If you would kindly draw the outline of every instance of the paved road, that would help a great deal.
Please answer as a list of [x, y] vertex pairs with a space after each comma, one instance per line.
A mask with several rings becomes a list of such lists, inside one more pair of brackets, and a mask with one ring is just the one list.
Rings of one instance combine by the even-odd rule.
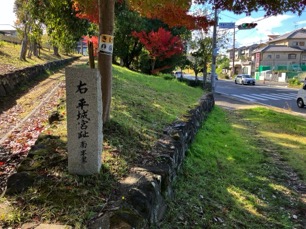
[[302, 109], [297, 107], [296, 102], [297, 89], [293, 89], [287, 88], [286, 84], [274, 84], [265, 83], [267, 84], [258, 83], [254, 86], [250, 85], [236, 85], [233, 81], [223, 80], [219, 80], [217, 83], [216, 92], [225, 96], [233, 98], [231, 99], [241, 100], [253, 104], [259, 104], [279, 108], [298, 113], [302, 115], [306, 116], [306, 107], [302, 108]]

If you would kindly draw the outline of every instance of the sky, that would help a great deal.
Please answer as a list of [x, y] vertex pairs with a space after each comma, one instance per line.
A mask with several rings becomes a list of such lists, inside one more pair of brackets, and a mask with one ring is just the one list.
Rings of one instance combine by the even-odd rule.
[[[287, 13], [282, 15], [268, 17], [264, 18], [264, 11], [260, 11], [251, 14], [251, 16], [245, 16], [245, 14], [240, 15], [236, 15], [230, 12], [219, 12], [219, 22], [234, 22], [236, 26], [237, 26], [243, 23], [247, 23], [254, 22], [258, 24], [254, 29], [246, 30], [239, 30], [236, 28], [235, 38], [236, 42], [236, 46], [246, 46], [251, 45], [255, 43], [260, 43], [268, 40], [268, 35], [281, 35], [301, 28], [306, 27], [306, 12], [299, 16], [296, 14], [291, 13]], [[231, 29], [231, 34], [233, 34], [233, 29]]]
[[[255, 29], [245, 30], [240, 30], [236, 29], [235, 39], [236, 41], [236, 47], [252, 45], [252, 44], [266, 41], [268, 39], [267, 35], [281, 35], [286, 33], [306, 26], [306, 11], [300, 16], [289, 13], [282, 15], [274, 16], [265, 18], [263, 17], [264, 13], [263, 10], [252, 14], [248, 18], [244, 14], [240, 15], [236, 15], [230, 12], [218, 12], [219, 22], [234, 22], [237, 26], [243, 23], [255, 22], [258, 24]], [[17, 19], [13, 11], [14, 0], [1, 0], [0, 15], [0, 25], [7, 24], [14, 26], [14, 21]], [[234, 31], [231, 29], [231, 33]]]
[[13, 25], [14, 27], [14, 22], [16, 19], [16, 17], [13, 11], [14, 1], [16, 0], [0, 0], [1, 1], [0, 14], [0, 25], [5, 24]]

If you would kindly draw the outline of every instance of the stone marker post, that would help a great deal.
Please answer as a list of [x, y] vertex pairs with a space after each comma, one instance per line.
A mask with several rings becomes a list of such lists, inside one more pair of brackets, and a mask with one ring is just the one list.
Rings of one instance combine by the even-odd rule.
[[96, 69], [74, 68], [66, 68], [65, 77], [66, 75], [66, 87], [67, 119], [68, 143], [68, 170], [70, 174], [89, 175], [99, 173], [101, 166], [102, 142], [103, 137], [102, 128], [102, 104], [101, 81], [100, 72]]

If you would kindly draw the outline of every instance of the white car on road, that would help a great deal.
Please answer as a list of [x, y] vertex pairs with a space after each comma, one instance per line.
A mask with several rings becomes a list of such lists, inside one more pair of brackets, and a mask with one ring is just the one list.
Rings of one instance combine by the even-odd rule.
[[237, 75], [235, 79], [235, 84], [239, 84], [243, 85], [244, 84], [248, 84], [255, 85], [255, 79], [250, 76], [251, 75], [245, 74], [239, 74], [241, 75]]
[[304, 85], [303, 88], [298, 91], [297, 98], [297, 105], [299, 108], [303, 108], [305, 106], [306, 102], [306, 85]]

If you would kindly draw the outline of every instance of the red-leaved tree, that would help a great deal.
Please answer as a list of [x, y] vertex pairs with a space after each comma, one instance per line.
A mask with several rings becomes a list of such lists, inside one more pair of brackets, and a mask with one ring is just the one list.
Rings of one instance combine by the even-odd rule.
[[[152, 4], [149, 11], [138, 1], [142, 0], [129, 0], [134, 2], [134, 7], [131, 8], [138, 11], [142, 15], [148, 18], [157, 19], [161, 20], [165, 23], [170, 27], [179, 27], [183, 26], [190, 30], [203, 29], [206, 31], [214, 24], [214, 19], [210, 19], [209, 16], [203, 15], [205, 16], [195, 16], [189, 14], [190, 5], [187, 0], [185, 4], [177, 4], [177, 2], [173, 0], [171, 1], [165, 1], [161, 4], [157, 4], [155, 1], [151, 1], [151, 5]], [[139, 4], [135, 4], [137, 2]], [[147, 3], [146, 5], [150, 5]]]
[[182, 53], [183, 49], [183, 45], [181, 40], [179, 36], [173, 36], [170, 31], [168, 31], [163, 28], [159, 28], [156, 32], [152, 31], [148, 33], [144, 32], [145, 31], [137, 32], [135, 31], [131, 33], [134, 37], [139, 39], [139, 40], [144, 46], [149, 53], [152, 60], [151, 67], [151, 72], [154, 73], [155, 66], [156, 60], [163, 60], [171, 57], [178, 54]]

